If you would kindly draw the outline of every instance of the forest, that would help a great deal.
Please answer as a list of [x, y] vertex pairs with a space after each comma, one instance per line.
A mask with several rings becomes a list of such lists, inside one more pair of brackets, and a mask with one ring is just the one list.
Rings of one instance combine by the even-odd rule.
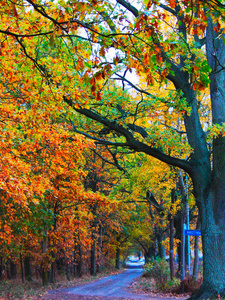
[[65, 274], [68, 279], [86, 274], [95, 275], [113, 264], [118, 270], [126, 257], [132, 253], [142, 252], [146, 262], [170, 256], [170, 279], [182, 276], [183, 238], [183, 224], [191, 223], [189, 229], [201, 229], [202, 238], [191, 236], [191, 246], [195, 253], [191, 274], [197, 279], [199, 261], [198, 248], [203, 252], [203, 282], [200, 290], [191, 299], [205, 299], [225, 295], [225, 129], [225, 52], [224, 31], [225, 5], [222, 0], [143, 0], [137, 1], [115, 0], [0, 0], [0, 148], [0, 281], [21, 277], [22, 282], [40, 278], [44, 285], [55, 282], [60, 274]]

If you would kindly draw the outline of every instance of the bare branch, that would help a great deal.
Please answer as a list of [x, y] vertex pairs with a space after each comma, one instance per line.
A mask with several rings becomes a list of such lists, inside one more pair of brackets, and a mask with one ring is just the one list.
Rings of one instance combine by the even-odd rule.
[[163, 124], [163, 125], [169, 128], [174, 131], [175, 131], [180, 134], [183, 135], [181, 134], [186, 134], [186, 132], [185, 131], [181, 131], [164, 123]]
[[128, 126], [131, 130], [140, 134], [142, 134], [140, 135], [144, 138], [147, 138], [148, 136], [148, 134], [146, 130], [140, 126], [133, 124], [128, 124]]
[[171, 8], [161, 3], [160, 4], [159, 6], [165, 10], [169, 12], [175, 16], [177, 16], [177, 12]]
[[117, 73], [114, 74], [119, 77], [117, 78], [112, 78], [115, 80], [122, 80], [120, 81], [128, 83], [132, 88], [133, 88], [137, 91], [141, 93], [145, 94], [149, 96], [155, 97], [154, 95], [142, 89], [141, 89], [135, 85], [130, 81], [123, 76]]
[[9, 35], [16, 37], [23, 37], [21, 38], [29, 37], [27, 38], [31, 37], [42, 36], [46, 35], [54, 33], [52, 32], [54, 31], [42, 32], [31, 34], [20, 34], [14, 33], [8, 30], [4, 30], [0, 29], [0, 32], [4, 34]]
[[119, 170], [124, 172], [124, 173], [126, 172], [124, 168], [123, 168], [119, 165], [117, 160], [115, 161], [114, 159], [114, 162], [112, 162], [108, 160], [101, 155], [95, 150], [94, 149], [90, 149], [100, 158], [102, 158], [100, 159], [107, 163], [114, 166]]
[[[101, 139], [91, 136], [91, 135], [86, 133], [79, 130], [77, 130], [76, 126], [74, 124], [71, 119], [69, 119], [71, 124], [73, 128], [73, 131], [79, 134], [81, 134], [85, 136], [90, 139], [94, 140], [98, 143], [97, 144], [109, 145], [118, 147], [122, 146], [120, 147], [127, 147], [130, 146], [126, 143], [119, 143], [103, 140], [105, 139]], [[70, 138], [70, 140], [73, 140], [73, 138]]]
[[96, 142], [99, 144], [112, 145], [117, 146], [128, 147], [133, 150], [137, 152], [142, 152], [152, 156], [166, 163], [183, 169], [191, 175], [193, 171], [191, 165], [185, 160], [173, 157], [162, 152], [160, 149], [152, 147], [140, 141], [134, 137], [130, 130], [117, 123], [115, 120], [112, 121], [89, 109], [79, 107], [81, 108], [74, 107], [72, 101], [64, 97], [64, 101], [70, 105], [74, 110], [83, 115], [102, 124], [112, 130], [120, 134], [126, 138], [126, 143], [115, 143], [108, 141], [98, 139], [88, 135], [89, 138], [94, 139], [101, 140]]
[[150, 204], [151, 204], [160, 212], [165, 211], [165, 209], [160, 205], [158, 203], [153, 195], [150, 191], [147, 191], [146, 196], [146, 198]]
[[128, 2], [124, 0], [116, 0], [118, 4], [119, 3], [120, 4], [133, 14], [136, 18], [137, 17], [139, 16], [139, 11], [133, 6]]

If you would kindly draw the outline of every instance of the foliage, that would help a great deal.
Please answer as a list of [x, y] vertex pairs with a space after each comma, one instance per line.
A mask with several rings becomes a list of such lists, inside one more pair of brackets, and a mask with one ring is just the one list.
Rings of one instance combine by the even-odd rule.
[[152, 278], [153, 278], [155, 282], [156, 288], [160, 290], [167, 291], [171, 290], [176, 286], [180, 285], [180, 281], [176, 279], [171, 280], [170, 277], [170, 272], [168, 263], [163, 259], [156, 257], [157, 258], [148, 263], [144, 266], [144, 270], [143, 277]]
[[161, 289], [165, 288], [169, 279], [170, 273], [169, 266], [165, 259], [162, 259], [158, 257], [154, 260], [153, 260], [145, 265], [144, 270], [143, 276], [146, 277], [154, 278], [155, 281], [158, 288]]
[[[0, 69], [1, 73], [0, 88], [1, 102], [0, 144], [2, 151], [0, 158], [1, 215], [6, 217], [1, 220], [1, 238], [5, 258], [17, 258], [24, 253], [41, 252], [37, 259], [43, 270], [48, 270], [55, 259], [54, 252], [57, 247], [63, 253], [69, 248], [67, 259], [71, 259], [72, 249], [76, 244], [71, 233], [78, 232], [77, 240], [81, 239], [83, 248], [90, 249], [99, 237], [97, 232], [100, 227], [99, 213], [108, 203], [104, 193], [84, 188], [85, 171], [81, 176], [79, 169], [84, 169], [82, 141], [77, 139], [75, 133], [81, 133], [98, 144], [105, 145], [112, 155], [110, 163], [119, 167], [117, 153], [127, 154], [131, 151], [144, 153], [187, 172], [193, 181], [193, 189], [203, 224], [203, 250], [219, 243], [211, 243], [215, 232], [222, 232], [218, 238], [225, 248], [224, 216], [220, 208], [224, 206], [224, 188], [220, 183], [225, 181], [224, 134], [225, 115], [223, 110], [224, 72], [224, 7], [220, 1], [182, 0], [142, 1], [140, 10], [123, 0], [111, 1], [49, 1], [45, 3], [39, 0], [15, 1], [2, 0], [0, 8]], [[208, 282], [212, 283], [211, 266], [216, 264], [218, 270], [213, 289], [217, 291], [217, 285], [224, 273], [223, 264], [212, 262], [211, 251], [205, 251], [205, 282], [202, 288], [207, 288]], [[213, 248], [216, 257], [225, 260], [218, 252], [222, 249]], [[130, 79], [129, 74], [135, 74], [137, 83]], [[122, 82], [121, 87], [110, 83], [116, 81]], [[20, 234], [24, 224], [24, 241]], [[33, 244], [26, 246], [32, 235]], [[32, 217], [40, 223], [33, 225]], [[220, 289], [224, 292], [224, 281]], [[73, 154], [73, 144], [77, 145]], [[107, 213], [113, 210], [114, 203]], [[174, 213], [178, 210], [174, 204]], [[61, 158], [58, 163], [56, 155]], [[127, 93], [128, 87], [133, 89]], [[211, 103], [209, 104], [208, 89]], [[76, 208], [82, 204], [82, 209]], [[20, 216], [16, 210], [21, 210]]]
[[174, 292], [178, 294], [187, 293], [194, 293], [199, 290], [200, 287], [202, 283], [203, 279], [202, 277], [201, 277], [196, 280], [191, 277], [187, 277], [189, 278], [185, 278], [184, 281], [181, 281], [178, 286], [173, 289]]

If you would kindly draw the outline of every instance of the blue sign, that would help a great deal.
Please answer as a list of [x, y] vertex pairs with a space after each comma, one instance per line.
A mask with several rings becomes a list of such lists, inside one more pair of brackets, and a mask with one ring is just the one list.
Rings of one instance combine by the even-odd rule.
[[185, 230], [185, 233], [183, 234], [190, 236], [190, 235], [193, 236], [201, 236], [201, 231], [199, 230]]

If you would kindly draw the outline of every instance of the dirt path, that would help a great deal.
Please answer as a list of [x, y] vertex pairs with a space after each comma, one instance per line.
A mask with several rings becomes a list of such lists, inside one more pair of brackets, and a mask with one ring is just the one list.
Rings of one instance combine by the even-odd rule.
[[164, 298], [150, 297], [146, 295], [133, 294], [128, 291], [128, 286], [137, 278], [142, 275], [143, 269], [128, 269], [123, 272], [119, 274], [109, 276], [96, 281], [89, 284], [77, 287], [57, 290], [51, 291], [47, 296], [40, 298], [47, 300], [59, 300], [63, 299], [74, 300], [99, 300], [105, 299], [109, 300], [122, 299], [130, 300], [128, 299], [135, 299], [170, 300], [174, 300], [177, 298]]

